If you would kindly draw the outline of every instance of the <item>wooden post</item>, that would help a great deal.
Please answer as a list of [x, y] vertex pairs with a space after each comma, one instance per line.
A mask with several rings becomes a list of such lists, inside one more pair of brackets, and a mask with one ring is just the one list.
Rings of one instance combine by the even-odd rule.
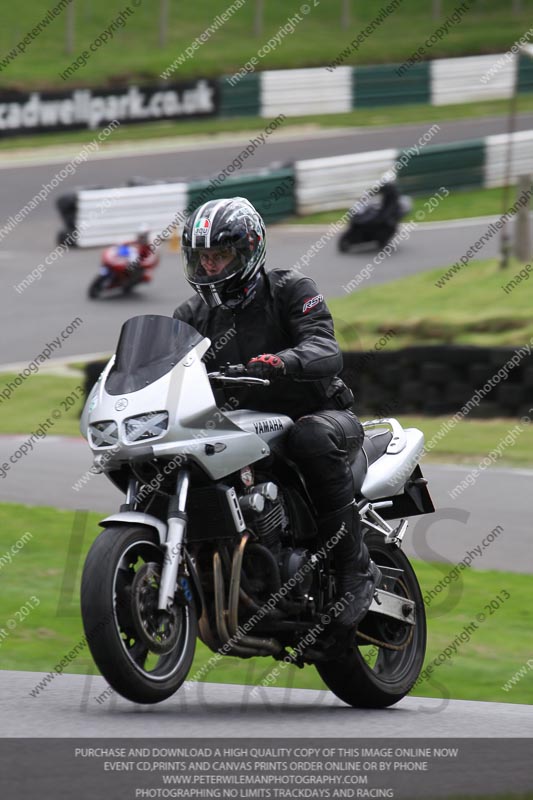
[[[523, 263], [529, 262], [533, 254], [532, 248], [531, 227], [529, 215], [530, 209], [530, 204], [528, 200], [527, 204], [520, 206], [516, 216], [515, 237], [515, 254], [519, 260]], [[532, 175], [524, 175], [519, 177], [518, 186], [518, 196], [519, 198], [531, 190], [533, 184]]]
[[74, 0], [68, 5], [66, 13], [67, 14], [66, 21], [66, 53], [69, 55], [73, 54], [75, 42], [75, 0]]
[[264, 23], [264, 0], [256, 0], [255, 8], [254, 25], [254, 34], [257, 38], [263, 35]]
[[435, 20], [440, 19], [442, 15], [442, 0], [432, 0], [432, 18]]
[[[508, 120], [508, 136], [506, 152], [506, 160], [503, 191], [502, 195], [503, 215], [507, 212], [509, 207], [510, 187], [512, 180], [513, 144], [513, 138], [516, 128], [517, 104], [516, 85], [510, 100]], [[508, 269], [512, 247], [511, 245], [510, 224], [509, 220], [506, 220], [501, 230], [500, 251], [500, 269]]]
[[160, 0], [160, 7], [159, 30], [159, 46], [162, 47], [166, 45], [167, 41], [167, 34], [169, 22], [169, 0]]
[[342, 0], [341, 26], [344, 30], [350, 27], [351, 20], [350, 16], [351, 7], [350, 9], [351, 4], [351, 0]]

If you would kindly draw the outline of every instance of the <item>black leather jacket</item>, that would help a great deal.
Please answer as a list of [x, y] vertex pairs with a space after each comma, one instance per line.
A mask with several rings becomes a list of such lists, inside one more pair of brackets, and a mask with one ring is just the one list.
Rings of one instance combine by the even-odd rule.
[[[211, 309], [196, 295], [181, 304], [174, 313], [174, 318], [185, 321], [211, 340], [211, 347], [203, 358], [208, 371], [214, 371], [227, 364], [247, 363], [253, 357], [265, 353], [277, 354], [284, 360], [287, 375], [267, 387], [225, 390], [225, 399], [233, 398], [232, 406], [287, 414], [294, 419], [321, 409], [330, 408], [349, 407], [350, 402], [338, 402], [342, 390], [349, 391], [337, 376], [342, 368], [342, 356], [335, 338], [332, 317], [323, 298], [312, 279], [293, 270], [275, 269], [260, 275], [252, 300], [235, 310], [222, 306]], [[217, 402], [221, 405], [221, 397], [217, 394]]]

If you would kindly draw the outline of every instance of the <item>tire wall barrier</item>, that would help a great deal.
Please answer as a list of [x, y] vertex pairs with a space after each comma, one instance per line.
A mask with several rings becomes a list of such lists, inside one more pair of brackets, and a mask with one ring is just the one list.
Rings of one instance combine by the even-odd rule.
[[[467, 413], [470, 418], [517, 417], [527, 414], [532, 404], [533, 388], [533, 355], [523, 357], [517, 365], [507, 367], [506, 377], [498, 376], [498, 372], [517, 351], [512, 348], [489, 348], [462, 346], [419, 346], [395, 351], [343, 352], [344, 366], [342, 376], [356, 396], [355, 410], [361, 416], [394, 416], [399, 414], [454, 415], [478, 392], [485, 394], [478, 404]], [[108, 361], [89, 362], [85, 368], [85, 391], [87, 396]], [[495, 385], [487, 389], [487, 382], [492, 378]]]
[[[393, 416], [397, 414], [454, 415], [479, 391], [483, 396], [478, 405], [472, 408], [467, 415], [472, 418], [517, 417], [527, 413], [532, 404], [533, 382], [533, 355], [522, 357], [517, 366], [507, 366], [506, 377], [497, 373], [516, 352], [515, 348], [488, 348], [469, 346], [418, 346], [395, 351], [347, 352], [343, 353], [344, 363], [343, 378], [353, 391], [356, 398], [356, 412], [363, 416]], [[493, 378], [494, 386], [490, 387], [486, 382]]]

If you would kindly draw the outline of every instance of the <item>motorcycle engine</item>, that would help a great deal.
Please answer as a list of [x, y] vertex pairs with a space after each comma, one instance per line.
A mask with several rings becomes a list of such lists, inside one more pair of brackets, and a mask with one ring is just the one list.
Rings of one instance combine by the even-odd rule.
[[[311, 553], [303, 547], [286, 546], [290, 536], [289, 519], [283, 494], [274, 482], [268, 481], [251, 487], [238, 498], [247, 526], [256, 535], [255, 542], [267, 549], [276, 562], [280, 582], [282, 586], [288, 586], [290, 597], [295, 600], [303, 600], [310, 591], [313, 579], [312, 570], [302, 568], [310, 561]], [[269, 569], [264, 570], [265, 580], [272, 574], [272, 562], [270, 558]], [[268, 587], [264, 584], [262, 594], [266, 595]], [[255, 584], [260, 579], [256, 573], [254, 577]], [[255, 548], [255, 555], [258, 556], [258, 548]]]

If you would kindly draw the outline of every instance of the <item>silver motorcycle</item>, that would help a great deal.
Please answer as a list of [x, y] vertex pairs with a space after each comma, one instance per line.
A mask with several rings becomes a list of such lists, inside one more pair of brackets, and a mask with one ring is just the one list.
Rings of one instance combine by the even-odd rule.
[[[93, 453], [95, 467], [126, 495], [119, 512], [101, 521], [103, 529], [91, 547], [84, 567], [81, 590], [82, 618], [91, 653], [103, 676], [118, 693], [136, 703], [156, 703], [176, 693], [191, 669], [197, 636], [215, 653], [241, 657], [268, 656], [301, 666], [313, 664], [330, 690], [354, 707], [385, 707], [397, 702], [411, 690], [422, 668], [426, 641], [425, 610], [417, 578], [401, 547], [410, 516], [435, 511], [418, 463], [423, 449], [423, 433], [415, 428], [404, 429], [395, 418], [364, 422], [365, 440], [352, 465], [357, 503], [369, 552], [383, 574], [371, 607], [351, 637], [341, 637], [336, 625], [335, 576], [331, 555], [332, 544], [318, 538], [316, 511], [300, 471], [285, 453], [284, 440], [294, 421], [287, 415], [237, 409], [236, 395], [246, 387], [268, 385], [268, 381], [248, 376], [238, 364], [209, 375], [202, 360], [211, 342], [186, 323], [162, 316], [133, 317], [123, 325], [117, 349], [88, 396], [80, 427]], [[228, 398], [217, 406], [214, 389]]]

